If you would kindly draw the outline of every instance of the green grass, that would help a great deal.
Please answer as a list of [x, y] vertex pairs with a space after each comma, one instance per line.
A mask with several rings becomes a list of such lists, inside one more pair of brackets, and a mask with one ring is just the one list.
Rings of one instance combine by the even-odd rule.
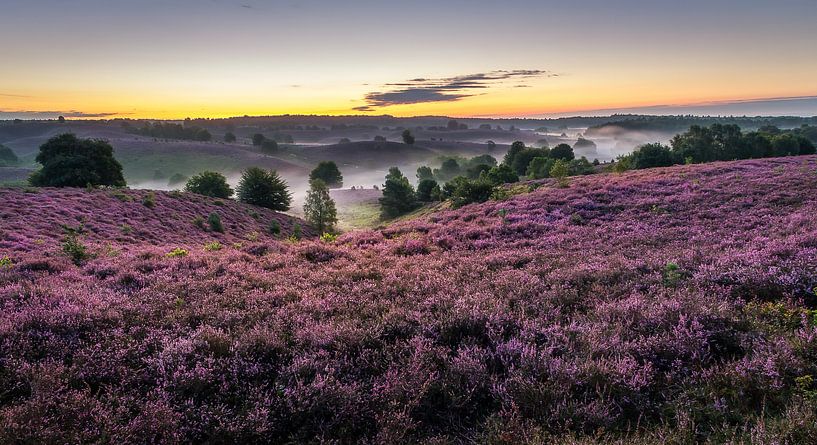
[[381, 224], [380, 213], [380, 207], [378, 203], [374, 202], [362, 202], [353, 205], [338, 209], [338, 228], [345, 231], [349, 230], [373, 228]]

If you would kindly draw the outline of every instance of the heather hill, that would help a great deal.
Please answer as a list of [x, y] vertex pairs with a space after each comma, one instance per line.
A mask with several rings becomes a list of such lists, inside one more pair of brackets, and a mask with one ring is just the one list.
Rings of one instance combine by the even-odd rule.
[[[16, 254], [24, 252], [46, 253], [58, 247], [68, 232], [77, 233], [81, 239], [98, 247], [108, 244], [116, 248], [132, 249], [154, 246], [192, 247], [215, 241], [225, 244], [273, 240], [277, 235], [285, 237], [293, 233], [294, 224], [301, 225], [304, 236], [313, 236], [312, 231], [305, 222], [274, 211], [229, 200], [216, 199], [191, 193], [117, 189], [41, 188], [0, 188], [0, 252]], [[218, 215], [223, 226], [223, 233], [212, 230], [207, 218], [214, 213]], [[270, 234], [270, 227], [277, 224], [281, 231], [278, 235]]]
[[[547, 180], [512, 186], [507, 199], [443, 211], [378, 230], [349, 232], [334, 242], [259, 240], [257, 250], [192, 248], [184, 255], [168, 255], [169, 245], [133, 248], [75, 265], [47, 249], [0, 250], [0, 389], [0, 443], [587, 443], [621, 441], [625, 443], [808, 443], [816, 436], [817, 298], [817, 158], [805, 156], [683, 166], [572, 178], [566, 188]], [[36, 215], [61, 222], [59, 212], [82, 212], [48, 204], [57, 193], [46, 189], [39, 194], [14, 196], [43, 205]], [[49, 230], [34, 226], [31, 212], [10, 231], [17, 237]], [[126, 211], [139, 202], [116, 204], [105, 209], [106, 216]], [[79, 209], [92, 203], [75, 190], [71, 201]]]

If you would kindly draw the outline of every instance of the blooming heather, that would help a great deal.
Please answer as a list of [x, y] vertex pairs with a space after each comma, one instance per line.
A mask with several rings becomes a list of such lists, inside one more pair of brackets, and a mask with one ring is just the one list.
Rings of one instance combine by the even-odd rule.
[[[157, 193], [155, 209], [107, 197], [104, 191], [0, 191], [0, 256], [10, 259], [0, 274], [0, 443], [55, 443], [549, 443], [555, 438], [702, 441], [798, 442], [814, 433], [817, 365], [817, 294], [817, 163], [812, 156], [676, 167], [573, 178], [565, 189], [545, 181], [534, 192], [438, 213], [378, 230], [347, 233], [333, 243], [277, 241], [269, 235], [235, 246], [243, 232], [265, 232], [271, 213], [256, 221], [236, 202], [214, 207], [211, 199]], [[116, 251], [76, 266], [59, 251], [59, 224], [77, 225], [83, 222], [91, 249]], [[226, 234], [203, 233], [189, 221], [212, 211], [221, 212]], [[215, 240], [226, 246], [218, 250], [204, 248]], [[124, 223], [133, 227], [129, 236], [117, 229]], [[292, 222], [281, 218], [283, 236]], [[179, 247], [187, 255], [167, 255]]]

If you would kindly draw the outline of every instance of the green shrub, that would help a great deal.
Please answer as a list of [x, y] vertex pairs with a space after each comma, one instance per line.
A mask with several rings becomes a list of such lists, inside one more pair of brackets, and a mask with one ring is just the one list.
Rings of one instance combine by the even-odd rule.
[[257, 167], [250, 167], [243, 172], [237, 189], [238, 199], [242, 202], [267, 208], [278, 211], [285, 211], [289, 210], [292, 198], [291, 194], [286, 183], [278, 174], [275, 170], [267, 170]]
[[13, 265], [13, 261], [7, 256], [3, 256], [5, 257], [0, 258], [0, 269], [7, 269], [12, 267]]
[[222, 244], [217, 241], [212, 241], [214, 242], [207, 243], [204, 247], [205, 251], [218, 251], [222, 249], [223, 248]]
[[550, 171], [550, 176], [556, 179], [559, 186], [562, 187], [568, 187], [568, 182], [567, 178], [569, 174], [569, 163], [561, 159], [558, 159], [553, 165]]
[[149, 192], [143, 197], [142, 202], [142, 204], [147, 207], [150, 208], [154, 208], [156, 204], [156, 197], [154, 192]]
[[268, 231], [271, 235], [278, 236], [281, 232], [281, 227], [280, 223], [276, 220], [272, 220], [269, 225], [268, 227]]
[[132, 233], [133, 231], [133, 227], [127, 224], [122, 224], [120, 227], [121, 232], [125, 235], [128, 235]]
[[220, 217], [218, 213], [212, 211], [208, 217], [208, 222], [209, 226], [212, 231], [220, 233], [224, 233], [224, 228]]
[[175, 248], [165, 255], [165, 256], [170, 258], [183, 257], [187, 256], [189, 252], [186, 250], [182, 248]]
[[215, 198], [228, 198], [233, 195], [233, 191], [227, 183], [226, 178], [220, 173], [209, 171], [206, 171], [194, 176], [188, 180], [185, 186], [185, 191]]
[[87, 260], [91, 258], [91, 256], [86, 247], [79, 239], [75, 233], [70, 233], [65, 236], [62, 245], [62, 251], [71, 259], [74, 264], [78, 266]]
[[337, 235], [329, 233], [323, 233], [320, 238], [320, 241], [327, 243], [334, 243], [337, 239]]
[[196, 216], [192, 221], [193, 225], [201, 229], [205, 229], [205, 222], [204, 218], [200, 216]]

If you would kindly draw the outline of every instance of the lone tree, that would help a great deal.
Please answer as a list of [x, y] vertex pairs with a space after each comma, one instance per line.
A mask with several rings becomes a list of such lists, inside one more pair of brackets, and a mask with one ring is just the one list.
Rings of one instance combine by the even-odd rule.
[[100, 186], [111, 186], [122, 187], [126, 185], [122, 172], [122, 165], [113, 157], [113, 148], [108, 142], [96, 139], [80, 139], [69, 132], [52, 138], [42, 145], [35, 160], [44, 167], [31, 175], [28, 182], [33, 186], [69, 187]]
[[321, 179], [315, 179], [310, 182], [310, 188], [306, 195], [304, 207], [304, 213], [307, 221], [321, 233], [330, 233], [334, 231], [334, 227], [337, 222], [337, 213], [335, 204], [330, 196], [328, 187]]
[[224, 136], [224, 141], [228, 143], [231, 143], [236, 141], [236, 137], [234, 133], [230, 132], [226, 132]]
[[278, 211], [285, 211], [289, 210], [292, 198], [291, 194], [286, 183], [278, 174], [275, 170], [267, 170], [257, 167], [250, 167], [243, 172], [237, 188], [237, 193], [239, 201]]
[[379, 200], [381, 207], [381, 216], [384, 218], [392, 218], [411, 211], [417, 208], [418, 204], [415, 192], [408, 180], [397, 167], [391, 167], [385, 178], [385, 183], [382, 189], [383, 195]]
[[227, 183], [225, 176], [220, 173], [209, 171], [205, 171], [190, 178], [185, 185], [185, 191], [206, 196], [218, 198], [229, 198], [233, 195], [233, 191]]
[[261, 146], [264, 141], [266, 138], [263, 134], [257, 133], [252, 136], [252, 142], [254, 146]]
[[409, 145], [413, 145], [415, 142], [415, 138], [411, 133], [409, 129], [407, 129], [403, 131], [402, 135], [402, 139], [405, 144]]
[[318, 179], [324, 182], [324, 184], [330, 188], [341, 188], [343, 185], [343, 177], [339, 169], [334, 161], [322, 161], [312, 170], [309, 176], [310, 181]]

